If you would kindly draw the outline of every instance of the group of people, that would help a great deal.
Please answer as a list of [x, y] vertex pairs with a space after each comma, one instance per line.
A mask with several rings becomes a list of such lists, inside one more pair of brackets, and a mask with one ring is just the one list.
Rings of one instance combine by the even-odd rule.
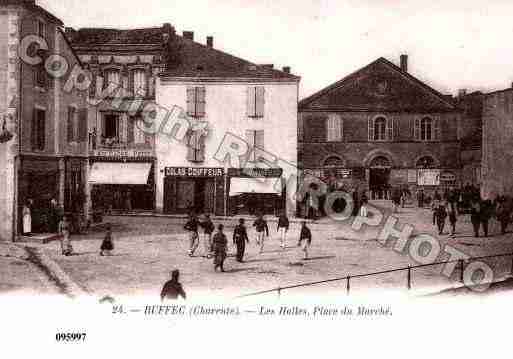
[[[224, 230], [224, 225], [220, 223], [217, 227], [217, 232], [214, 231], [216, 227], [208, 214], [205, 214], [201, 220], [194, 214], [190, 214], [184, 228], [189, 234], [189, 246], [188, 255], [192, 258], [200, 246], [200, 237], [199, 230], [203, 229], [203, 246], [204, 250], [203, 257], [210, 259], [214, 257], [214, 270], [224, 272], [224, 263], [227, 256], [228, 246], [228, 240]], [[240, 218], [233, 232], [232, 242], [236, 249], [236, 260], [241, 263], [243, 262], [246, 249], [246, 245], [250, 242], [244, 218]], [[253, 223], [256, 235], [255, 242], [259, 249], [259, 253], [262, 254], [264, 250], [264, 246], [269, 237], [269, 227], [267, 222], [262, 215], [259, 215]], [[290, 227], [290, 222], [287, 215], [283, 214], [279, 216], [277, 223], [277, 231], [280, 237], [280, 245], [282, 249], [286, 248], [287, 235]], [[302, 247], [304, 254], [304, 258], [308, 260], [308, 249], [311, 244], [312, 236], [310, 230], [303, 221], [298, 246]]]

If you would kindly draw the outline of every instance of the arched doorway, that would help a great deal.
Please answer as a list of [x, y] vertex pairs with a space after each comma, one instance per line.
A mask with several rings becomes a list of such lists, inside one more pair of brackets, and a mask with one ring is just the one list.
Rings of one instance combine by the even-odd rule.
[[369, 189], [371, 193], [371, 198], [377, 200], [390, 199], [390, 187], [389, 183], [390, 179], [390, 174], [392, 166], [390, 161], [387, 157], [383, 156], [376, 156], [370, 163]]

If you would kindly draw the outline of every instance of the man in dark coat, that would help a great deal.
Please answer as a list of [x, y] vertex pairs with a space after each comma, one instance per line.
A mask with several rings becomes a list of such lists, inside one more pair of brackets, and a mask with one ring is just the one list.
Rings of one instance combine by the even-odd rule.
[[190, 214], [187, 222], [184, 226], [184, 229], [188, 231], [189, 233], [190, 244], [189, 255], [191, 257], [193, 256], [199, 245], [199, 239], [198, 230], [199, 222], [197, 219], [195, 214]]
[[218, 228], [218, 232], [214, 235], [213, 239], [214, 259], [214, 269], [216, 272], [219, 267], [223, 273], [224, 271], [224, 262], [227, 256], [227, 240], [226, 236], [223, 232], [224, 227], [223, 224], [219, 224]]
[[470, 211], [471, 219], [471, 221], [473, 226], [475, 237], [479, 237], [480, 219], [480, 214], [481, 210], [480, 201], [476, 199], [473, 199], [470, 205], [471, 207]]
[[308, 259], [308, 250], [311, 244], [312, 239], [312, 235], [310, 230], [307, 226], [305, 221], [303, 221], [302, 224], [298, 245], [300, 248], [301, 246], [304, 253], [304, 260]]
[[233, 242], [236, 246], [237, 250], [236, 259], [237, 261], [242, 263], [245, 251], [246, 243], [249, 243], [249, 239], [248, 237], [246, 228], [244, 224], [244, 219], [239, 219], [239, 224], [235, 228], [233, 234]]
[[259, 216], [255, 222], [253, 223], [253, 227], [255, 227], [257, 234], [257, 243], [260, 247], [260, 254], [262, 254], [263, 253], [264, 243], [265, 238], [269, 236], [269, 231], [267, 223], [261, 214]]
[[438, 229], [439, 235], [442, 235], [444, 230], [446, 218], [447, 216], [447, 212], [445, 204], [441, 202], [434, 210], [434, 214], [436, 222]]
[[215, 230], [215, 226], [211, 219], [209, 214], [205, 214], [205, 219], [200, 224], [204, 231], [204, 235], [203, 239], [204, 245], [204, 257], [209, 258], [211, 257], [212, 253], [212, 234]]
[[179, 270], [173, 270], [171, 274], [172, 279], [165, 283], [162, 289], [161, 294], [161, 301], [170, 300], [176, 300], [180, 295], [184, 299], [186, 299], [186, 294], [179, 280]]
[[489, 221], [493, 214], [493, 210], [491, 201], [489, 200], [483, 200], [481, 204], [480, 219], [481, 225], [483, 229], [484, 235], [484, 237], [488, 237], [488, 227]]
[[279, 216], [278, 221], [277, 230], [280, 235], [282, 249], [285, 249], [286, 245], [286, 239], [287, 233], [289, 229], [289, 220], [285, 213], [281, 213], [283, 214]]

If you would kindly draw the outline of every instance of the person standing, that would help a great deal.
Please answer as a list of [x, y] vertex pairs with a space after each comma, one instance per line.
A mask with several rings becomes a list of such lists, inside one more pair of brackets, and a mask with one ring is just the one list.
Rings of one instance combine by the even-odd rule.
[[361, 205], [359, 215], [362, 217], [367, 217], [368, 215], [368, 207], [367, 209], [368, 203], [368, 199], [365, 192], [363, 192], [361, 199]]
[[304, 253], [304, 260], [308, 259], [308, 251], [311, 244], [312, 237], [310, 229], [306, 226], [306, 221], [303, 221], [302, 224], [299, 241], [298, 243], [298, 247], [302, 247], [302, 249]]
[[191, 213], [188, 220], [184, 226], [184, 229], [188, 231], [189, 233], [190, 247], [188, 253], [189, 257], [193, 257], [195, 252], [197, 249], [199, 245], [199, 240], [198, 229], [199, 223], [196, 217], [196, 215]]
[[221, 268], [221, 272], [225, 272], [224, 267], [224, 262], [227, 256], [227, 240], [226, 236], [223, 232], [224, 227], [223, 224], [219, 224], [218, 228], [218, 232], [214, 235], [213, 239], [214, 257], [214, 270], [217, 271], [217, 268]]
[[457, 214], [456, 210], [454, 206], [451, 206], [449, 209], [449, 219], [451, 226], [451, 236], [454, 237], [455, 235], [457, 219]]
[[58, 232], [60, 233], [61, 239], [61, 249], [62, 255], [69, 256], [73, 254], [73, 249], [71, 244], [70, 233], [70, 224], [67, 216], [65, 215], [64, 215], [58, 226]]
[[480, 221], [480, 214], [481, 208], [479, 200], [475, 199], [473, 199], [471, 203], [471, 207], [470, 211], [471, 221], [473, 226], [474, 232], [475, 237], [479, 237]]
[[233, 234], [233, 242], [237, 249], [236, 260], [241, 263], [243, 262], [243, 258], [245, 253], [245, 249], [246, 243], [249, 243], [249, 240], [244, 222], [245, 222], [243, 218], [239, 219], [239, 224], [235, 228]]
[[488, 229], [489, 221], [493, 214], [492, 211], [492, 204], [490, 200], [483, 200], [481, 204], [480, 218], [480, 222], [483, 229], [484, 237], [488, 237]]
[[48, 225], [49, 227], [49, 231], [52, 233], [59, 232], [58, 227], [61, 219], [59, 218], [58, 211], [58, 207], [57, 209], [58, 204], [54, 197], [50, 200], [49, 217], [49, 221]]
[[418, 208], [423, 208], [424, 206], [424, 194], [423, 189], [421, 189], [417, 192]]
[[506, 234], [508, 225], [509, 225], [510, 219], [509, 201], [507, 201], [506, 197], [502, 196], [500, 196], [497, 200], [497, 219], [500, 223], [501, 227], [501, 234]]
[[161, 301], [172, 300], [176, 300], [180, 295], [184, 299], [186, 299], [186, 294], [179, 280], [179, 276], [180, 274], [179, 270], [176, 269], [171, 272], [171, 280], [167, 281], [164, 285], [161, 291], [160, 298], [161, 296]]
[[104, 256], [106, 254], [110, 256], [112, 253], [113, 249], [114, 251], [114, 247], [112, 235], [112, 229], [110, 224], [108, 224], [106, 229], [107, 229], [106, 233], [101, 245], [100, 250], [100, 256]]
[[31, 236], [32, 234], [32, 214], [31, 210], [32, 206], [32, 200], [28, 199], [22, 210], [23, 224], [23, 235], [26, 236]]
[[280, 235], [281, 243], [281, 248], [285, 250], [286, 244], [286, 238], [289, 228], [289, 224], [290, 226], [289, 220], [285, 213], [283, 213], [279, 216], [278, 221], [277, 230]]
[[204, 249], [205, 252], [204, 257], [209, 258], [211, 258], [212, 252], [212, 233], [214, 232], [215, 228], [214, 224], [211, 219], [209, 214], [205, 214], [205, 220], [202, 222], [200, 224], [204, 231], [203, 237]]
[[434, 216], [438, 229], [439, 235], [442, 235], [444, 230], [446, 218], [447, 216], [447, 212], [445, 204], [443, 202], [439, 202], [438, 206], [434, 209]]
[[263, 252], [265, 238], [269, 236], [269, 232], [267, 223], [263, 217], [262, 215], [259, 215], [257, 219], [253, 224], [253, 227], [255, 227], [257, 234], [257, 238], [256, 242], [260, 247], [260, 254], [264, 253]]

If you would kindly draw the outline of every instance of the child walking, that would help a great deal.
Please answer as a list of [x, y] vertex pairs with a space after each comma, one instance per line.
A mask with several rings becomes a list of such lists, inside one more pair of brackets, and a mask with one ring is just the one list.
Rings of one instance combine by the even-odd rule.
[[112, 255], [112, 252], [114, 248], [112, 236], [111, 226], [110, 223], [107, 227], [107, 230], [104, 238], [101, 245], [100, 252], [100, 256], [108, 255]]

